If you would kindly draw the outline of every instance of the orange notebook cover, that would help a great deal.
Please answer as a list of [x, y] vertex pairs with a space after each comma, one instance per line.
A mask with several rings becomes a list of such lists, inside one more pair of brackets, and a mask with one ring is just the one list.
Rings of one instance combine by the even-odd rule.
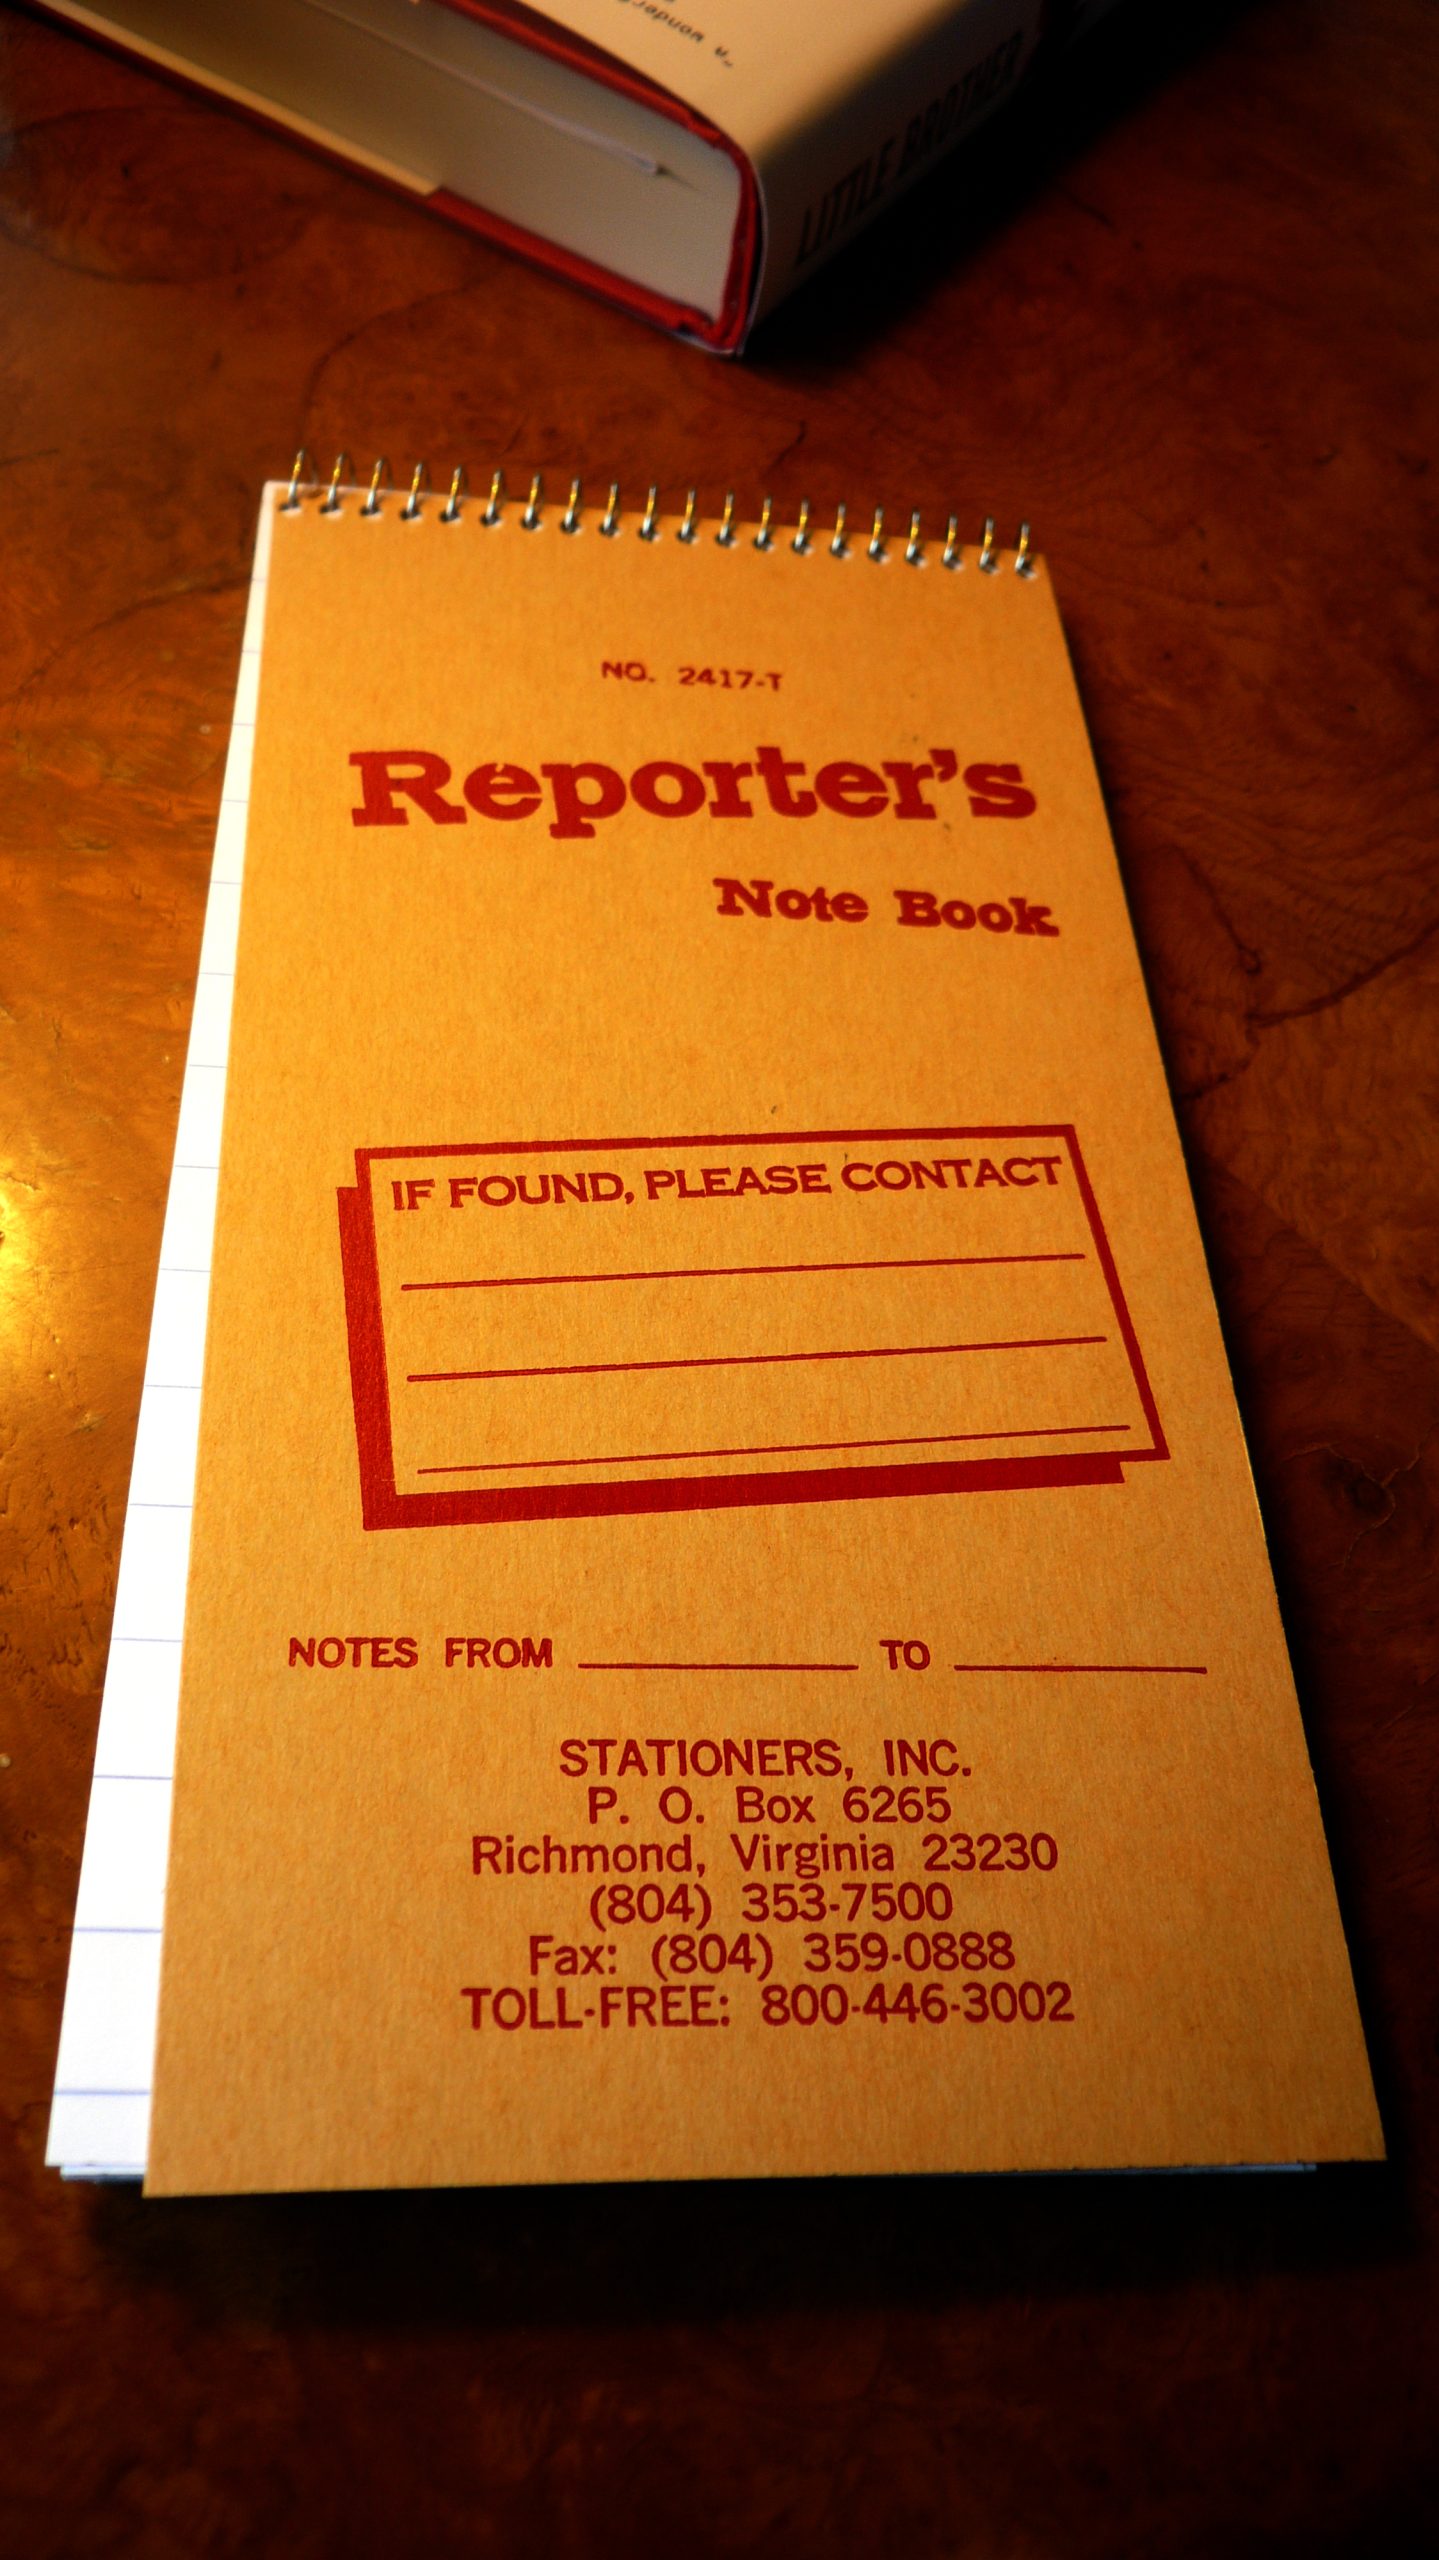
[[1046, 568], [1029, 555], [911, 534], [896, 540], [605, 508], [276, 491], [200, 1439], [148, 2187], [154, 2192], [658, 2177], [1275, 2163], [1377, 2156], [1380, 2136], [1313, 1786], [1232, 1391], [1121, 888]]

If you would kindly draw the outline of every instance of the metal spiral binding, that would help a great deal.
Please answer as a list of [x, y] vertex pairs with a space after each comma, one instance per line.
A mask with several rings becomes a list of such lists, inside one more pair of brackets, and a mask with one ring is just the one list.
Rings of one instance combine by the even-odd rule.
[[[812, 502], [801, 498], [789, 539], [776, 524], [774, 498], [766, 493], [749, 543], [762, 554], [784, 549], [805, 558], [822, 546], [838, 561], [861, 556], [874, 565], [938, 566], [953, 573], [966, 567], [956, 515], [948, 516], [943, 538], [924, 539], [920, 509], [910, 512], [905, 543], [886, 536], [884, 508], [874, 507], [868, 538], [849, 539], [847, 505], [838, 504], [829, 541], [818, 546], [811, 536]], [[417, 463], [396, 514], [400, 522], [418, 522], [432, 505], [441, 524], [459, 525], [471, 505], [477, 526], [491, 531], [512, 520], [526, 531], [540, 530], [551, 518], [559, 531], [571, 536], [583, 531], [586, 514], [580, 478], [570, 479], [565, 506], [546, 505], [542, 474], [532, 474], [525, 502], [511, 501], [502, 469], [493, 471], [485, 500], [471, 499], [465, 466], [455, 467], [443, 503], [424, 462]], [[367, 487], [348, 480], [349, 454], [339, 453], [327, 478], [311, 473], [305, 449], [296, 454], [279, 511], [296, 514], [312, 494], [322, 517], [342, 515], [346, 496], [359, 498], [358, 515], [371, 520], [385, 513], [385, 499], [402, 497], [383, 458], [376, 460]], [[994, 516], [985, 517], [974, 565], [987, 576], [1005, 570], [1028, 580], [1036, 575], [1029, 522], [1020, 523], [1011, 560], [998, 543]], [[648, 544], [665, 539], [667, 528], [660, 515], [658, 484], [649, 484], [633, 531]], [[604, 507], [587, 511], [596, 531], [611, 540], [624, 532], [619, 482], [611, 482]], [[722, 549], [738, 548], [742, 538], [733, 490], [727, 492], [711, 539]], [[672, 538], [691, 548], [701, 540], [696, 489], [689, 488]]]

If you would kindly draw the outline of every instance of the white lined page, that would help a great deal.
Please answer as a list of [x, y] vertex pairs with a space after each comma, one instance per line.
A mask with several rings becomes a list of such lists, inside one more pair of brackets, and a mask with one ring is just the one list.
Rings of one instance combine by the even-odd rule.
[[71, 2178], [139, 2178], [146, 2164], [180, 1662], [232, 991], [272, 515], [280, 488], [270, 485], [262, 504], [213, 860], [122, 1544], [49, 2127], [47, 2163]]

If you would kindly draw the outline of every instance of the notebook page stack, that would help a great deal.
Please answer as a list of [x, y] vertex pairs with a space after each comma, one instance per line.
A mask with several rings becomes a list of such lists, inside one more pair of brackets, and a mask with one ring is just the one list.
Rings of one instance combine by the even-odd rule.
[[71, 2177], [142, 2177], [146, 2160], [181, 1646], [221, 1124], [271, 521], [269, 506], [261, 509], [212, 866], [126, 1515], [48, 2139], [47, 2163]]

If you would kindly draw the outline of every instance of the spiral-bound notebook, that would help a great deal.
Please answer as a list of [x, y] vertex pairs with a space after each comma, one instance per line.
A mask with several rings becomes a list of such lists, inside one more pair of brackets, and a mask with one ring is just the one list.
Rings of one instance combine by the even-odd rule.
[[[1237, 1417], [1120, 886], [1044, 563], [959, 530], [624, 508], [619, 497], [350, 488], [337, 474], [266, 493], [269, 551], [183, 1648], [152, 2122], [141, 2060], [105, 2116], [101, 1975], [153, 1997], [164, 1815], [151, 1821], [141, 1953], [78, 1948], [51, 2154], [70, 2166], [145, 2166], [152, 2192], [833, 2172], [1260, 2164], [1376, 2156], [1381, 2143], [1317, 1809]], [[129, 1884], [162, 1772], [107, 1770], [103, 1740], [96, 1817]], [[180, 1634], [174, 1564], [149, 1628], [123, 1582], [118, 1638]]]

